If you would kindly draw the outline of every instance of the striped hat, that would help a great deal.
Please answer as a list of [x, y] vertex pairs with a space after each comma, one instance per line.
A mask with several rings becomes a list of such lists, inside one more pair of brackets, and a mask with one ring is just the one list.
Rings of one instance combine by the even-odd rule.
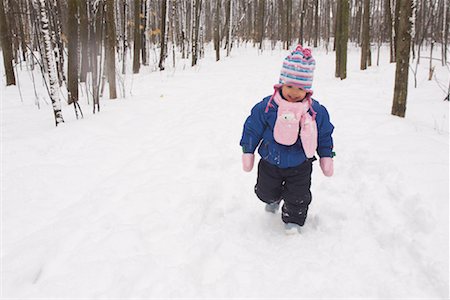
[[311, 49], [305, 49], [299, 44], [292, 53], [284, 59], [281, 71], [279, 82], [281, 84], [288, 84], [296, 86], [301, 88], [311, 94], [313, 93], [312, 88], [313, 77], [313, 73], [315, 68], [315, 61], [311, 53]]

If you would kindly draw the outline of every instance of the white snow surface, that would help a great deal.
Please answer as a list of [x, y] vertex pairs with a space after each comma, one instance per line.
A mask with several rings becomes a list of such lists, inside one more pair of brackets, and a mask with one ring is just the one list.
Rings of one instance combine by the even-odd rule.
[[436, 78], [428, 82], [428, 61], [422, 60], [418, 74], [418, 87], [414, 88], [411, 72], [406, 118], [391, 116], [395, 69], [395, 64], [388, 64], [388, 49], [382, 48], [380, 64], [363, 71], [359, 70], [360, 51], [355, 48], [349, 49], [348, 78], [343, 81], [334, 77], [334, 53], [313, 48], [317, 64], [313, 86], [315, 99], [327, 107], [335, 128], [335, 175], [329, 179], [323, 175], [317, 162], [314, 166], [312, 189], [313, 197], [307, 221], [301, 234], [287, 236], [279, 214], [268, 214], [253, 192], [257, 172], [242, 172], [240, 141], [243, 123], [254, 105], [272, 92], [286, 51], [277, 49], [260, 53], [252, 46], [232, 49], [231, 56], [214, 62], [214, 53], [209, 47], [199, 66], [191, 68], [189, 61], [177, 61], [176, 70], [167, 61], [167, 71], [160, 72], [145, 66], [138, 75], [124, 77], [126, 97], [109, 101], [107, 93], [101, 101], [101, 112], [93, 115], [82, 88], [80, 92], [84, 119], [76, 120], [73, 107], [63, 103], [64, 124], [55, 127], [51, 105], [42, 102], [47, 95], [36, 70], [41, 109], [37, 109], [30, 73], [17, 67], [22, 98], [17, 87], [1, 87], [1, 176], [1, 298], [131, 299], [172, 298], [396, 298], [445, 299], [449, 297], [449, 105], [439, 84], [445, 89], [450, 79], [448, 68], [435, 61]]

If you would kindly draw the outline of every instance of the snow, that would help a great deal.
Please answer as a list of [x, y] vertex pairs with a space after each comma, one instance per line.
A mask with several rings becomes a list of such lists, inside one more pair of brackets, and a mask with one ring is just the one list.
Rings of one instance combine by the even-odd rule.
[[[141, 74], [125, 77], [126, 98], [112, 100], [102, 99], [100, 113], [94, 115], [84, 96], [80, 102], [85, 118], [77, 121], [72, 106], [62, 104], [65, 122], [55, 128], [51, 104], [41, 103], [41, 109], [36, 108], [30, 73], [19, 70], [22, 101], [17, 87], [1, 87], [2, 180], [1, 199], [1, 278], [3, 298], [85, 298], [256, 298], [449, 298], [449, 107], [436, 81], [428, 81], [428, 63], [422, 62], [418, 72], [418, 88], [414, 89], [411, 73], [406, 119], [390, 115], [396, 65], [389, 64], [388, 49], [382, 48], [381, 65], [359, 71], [359, 49], [350, 48], [347, 80], [334, 79], [334, 53], [313, 48], [317, 64], [313, 86], [315, 98], [327, 107], [335, 128], [335, 175], [329, 179], [323, 176], [317, 163], [314, 168], [312, 189], [313, 199], [302, 234], [289, 236], [284, 233], [279, 214], [268, 214], [253, 192], [257, 170], [245, 174], [241, 168], [241, 150], [239, 146], [243, 123], [253, 105], [272, 92], [286, 51], [277, 50], [260, 53], [255, 48], [243, 46], [232, 50], [230, 57], [215, 63], [213, 50], [209, 48], [198, 66], [191, 69], [189, 61], [177, 61], [177, 70], [168, 60], [166, 72], [153, 72], [150, 67], [141, 68]], [[445, 87], [450, 78], [448, 69], [436, 61], [436, 77]], [[47, 97], [44, 86], [38, 85], [38, 97]]]

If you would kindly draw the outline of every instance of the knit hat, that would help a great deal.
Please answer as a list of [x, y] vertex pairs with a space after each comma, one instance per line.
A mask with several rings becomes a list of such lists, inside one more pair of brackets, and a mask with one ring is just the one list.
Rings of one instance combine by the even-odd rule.
[[301, 88], [307, 92], [311, 94], [313, 93], [312, 88], [313, 74], [315, 67], [315, 61], [311, 53], [311, 49], [305, 49], [299, 44], [292, 53], [284, 59], [281, 71], [279, 82], [281, 84], [290, 84]]

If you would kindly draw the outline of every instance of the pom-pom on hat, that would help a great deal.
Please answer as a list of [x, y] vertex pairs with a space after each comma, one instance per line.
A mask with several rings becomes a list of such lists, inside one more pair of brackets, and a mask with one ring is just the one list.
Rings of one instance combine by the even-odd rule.
[[315, 61], [311, 54], [311, 50], [304, 48], [299, 44], [292, 53], [284, 59], [281, 71], [279, 82], [281, 84], [289, 84], [301, 88], [307, 92], [311, 94], [313, 93], [312, 88], [313, 77], [313, 73], [315, 68]]

